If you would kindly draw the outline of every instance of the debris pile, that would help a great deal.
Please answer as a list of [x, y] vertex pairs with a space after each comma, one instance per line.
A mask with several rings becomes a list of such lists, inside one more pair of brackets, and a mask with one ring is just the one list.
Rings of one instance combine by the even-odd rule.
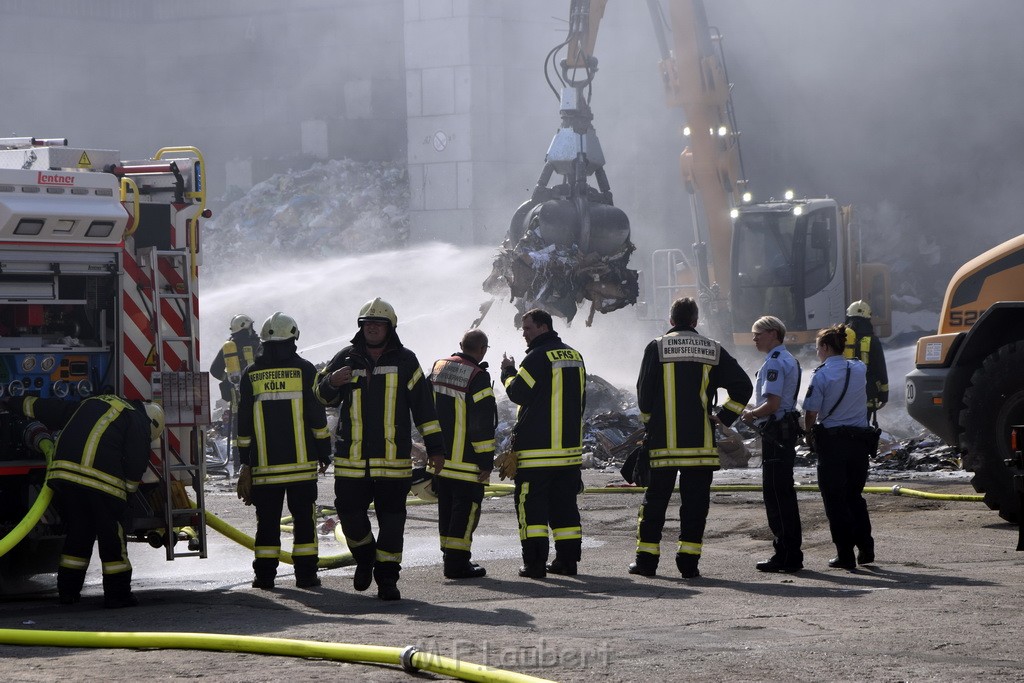
[[407, 242], [409, 228], [408, 209], [409, 187], [404, 164], [332, 160], [315, 164], [309, 169], [278, 174], [254, 186], [241, 198], [233, 202], [206, 224], [204, 232], [204, 273], [216, 278], [261, 263], [266, 255], [284, 254], [297, 259], [336, 256], [343, 253], [376, 251], [402, 246]]
[[960, 470], [962, 466], [960, 455], [955, 448], [946, 445], [934, 437], [918, 437], [903, 441], [893, 439], [887, 445], [884, 440], [880, 446], [878, 455], [871, 461], [871, 469], [875, 471], [893, 470], [926, 472]]

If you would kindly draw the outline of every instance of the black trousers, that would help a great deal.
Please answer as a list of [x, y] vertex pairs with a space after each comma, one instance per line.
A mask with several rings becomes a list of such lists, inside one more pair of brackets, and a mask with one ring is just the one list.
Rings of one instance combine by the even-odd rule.
[[795, 438], [787, 439], [773, 438], [769, 435], [762, 438], [762, 481], [763, 497], [769, 527], [774, 536], [773, 544], [774, 552], [773, 558], [786, 565], [799, 565], [803, 562], [801, 524], [796, 492], [794, 486]]
[[484, 484], [477, 482], [471, 482], [438, 476], [433, 480], [438, 499], [438, 524], [441, 548], [446, 565], [456, 566], [468, 564], [471, 558], [472, 537], [480, 518], [480, 509], [484, 494]]
[[126, 597], [131, 593], [132, 567], [128, 558], [124, 522], [127, 506], [125, 501], [94, 489], [65, 482], [56, 482], [58, 506], [66, 531], [57, 577], [59, 598], [75, 599], [81, 594], [94, 543], [98, 543], [99, 556], [102, 563], [104, 597], [116, 599]]
[[515, 501], [524, 565], [534, 566], [546, 564], [549, 553], [548, 528], [553, 536], [556, 557], [564, 562], [578, 562], [581, 558], [582, 536], [581, 518], [576, 500], [582, 485], [581, 472], [579, 466], [565, 467], [520, 469], [515, 476]]
[[862, 494], [868, 475], [869, 458], [863, 440], [825, 433], [818, 436], [818, 474], [819, 486], [833, 542], [836, 546], [839, 558], [848, 561], [854, 559], [854, 547], [873, 554], [874, 546], [867, 504]]
[[[355, 560], [360, 565], [372, 564], [374, 577], [378, 586], [394, 586], [399, 579], [404, 543], [404, 530], [407, 512], [406, 504], [411, 484], [411, 477], [395, 478], [357, 478], [335, 477], [335, 503], [343, 533]], [[374, 537], [369, 518], [369, 505], [373, 503], [378, 525], [378, 535]]]
[[252, 487], [252, 498], [257, 517], [257, 528], [255, 538], [255, 557], [253, 568], [257, 578], [274, 580], [276, 574], [281, 546], [281, 525], [282, 509], [286, 498], [289, 511], [293, 519], [293, 549], [292, 554], [296, 579], [309, 578], [316, 574], [318, 558], [318, 540], [315, 524], [315, 506], [317, 494], [317, 481], [309, 481], [285, 485], [257, 485]]
[[668, 506], [678, 477], [680, 492], [680, 529], [676, 554], [699, 558], [702, 552], [702, 541], [710, 504], [710, 492], [714, 468], [702, 466], [687, 467], [652, 467], [649, 481], [638, 515], [637, 550], [637, 562], [645, 567], [656, 568], [660, 555], [660, 544]]

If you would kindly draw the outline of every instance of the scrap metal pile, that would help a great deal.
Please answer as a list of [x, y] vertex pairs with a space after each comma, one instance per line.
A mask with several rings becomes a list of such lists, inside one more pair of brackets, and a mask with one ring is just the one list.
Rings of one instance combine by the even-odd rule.
[[627, 237], [610, 253], [582, 250], [577, 242], [572, 240], [551, 241], [550, 230], [545, 231], [538, 219], [516, 240], [511, 234], [501, 246], [493, 264], [492, 272], [483, 284], [484, 290], [496, 296], [509, 295], [523, 312], [537, 305], [571, 322], [583, 300], [591, 301], [587, 324], [591, 323], [595, 313], [607, 313], [637, 302], [638, 293], [638, 272], [628, 268], [629, 257], [636, 248]]

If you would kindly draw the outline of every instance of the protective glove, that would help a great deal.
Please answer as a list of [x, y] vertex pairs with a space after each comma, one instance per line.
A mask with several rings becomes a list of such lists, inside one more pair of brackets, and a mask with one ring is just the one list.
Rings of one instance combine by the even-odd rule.
[[252, 505], [252, 476], [251, 469], [248, 465], [243, 465], [240, 470], [236, 490], [238, 498], [247, 506]]
[[497, 456], [494, 461], [494, 467], [498, 472], [500, 480], [513, 479], [517, 470], [517, 454], [512, 450], [508, 450]]

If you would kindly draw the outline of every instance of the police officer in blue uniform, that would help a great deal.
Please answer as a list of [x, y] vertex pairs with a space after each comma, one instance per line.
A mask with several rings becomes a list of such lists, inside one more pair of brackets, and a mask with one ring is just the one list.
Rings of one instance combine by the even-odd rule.
[[762, 480], [763, 496], [769, 526], [774, 536], [772, 557], [755, 565], [759, 571], [791, 573], [803, 569], [802, 535], [799, 511], [793, 476], [796, 442], [800, 434], [799, 413], [795, 412], [800, 380], [800, 364], [783, 344], [787, 329], [780, 319], [774, 316], [762, 316], [752, 326], [753, 340], [757, 350], [767, 354], [757, 374], [755, 386], [755, 408], [743, 412], [741, 418], [745, 423], [754, 425], [762, 436]]
[[867, 367], [859, 359], [849, 360], [843, 357], [846, 335], [845, 325], [836, 325], [820, 332], [817, 337], [817, 354], [822, 363], [814, 372], [803, 403], [806, 429], [811, 436], [811, 444], [818, 456], [818, 481], [832, 538], [837, 550], [837, 556], [829, 561], [829, 567], [852, 570], [858, 564], [868, 564], [874, 561], [874, 545], [867, 505], [862, 494], [867, 479], [869, 458], [875, 446], [874, 437], [863, 408], [867, 399]]

